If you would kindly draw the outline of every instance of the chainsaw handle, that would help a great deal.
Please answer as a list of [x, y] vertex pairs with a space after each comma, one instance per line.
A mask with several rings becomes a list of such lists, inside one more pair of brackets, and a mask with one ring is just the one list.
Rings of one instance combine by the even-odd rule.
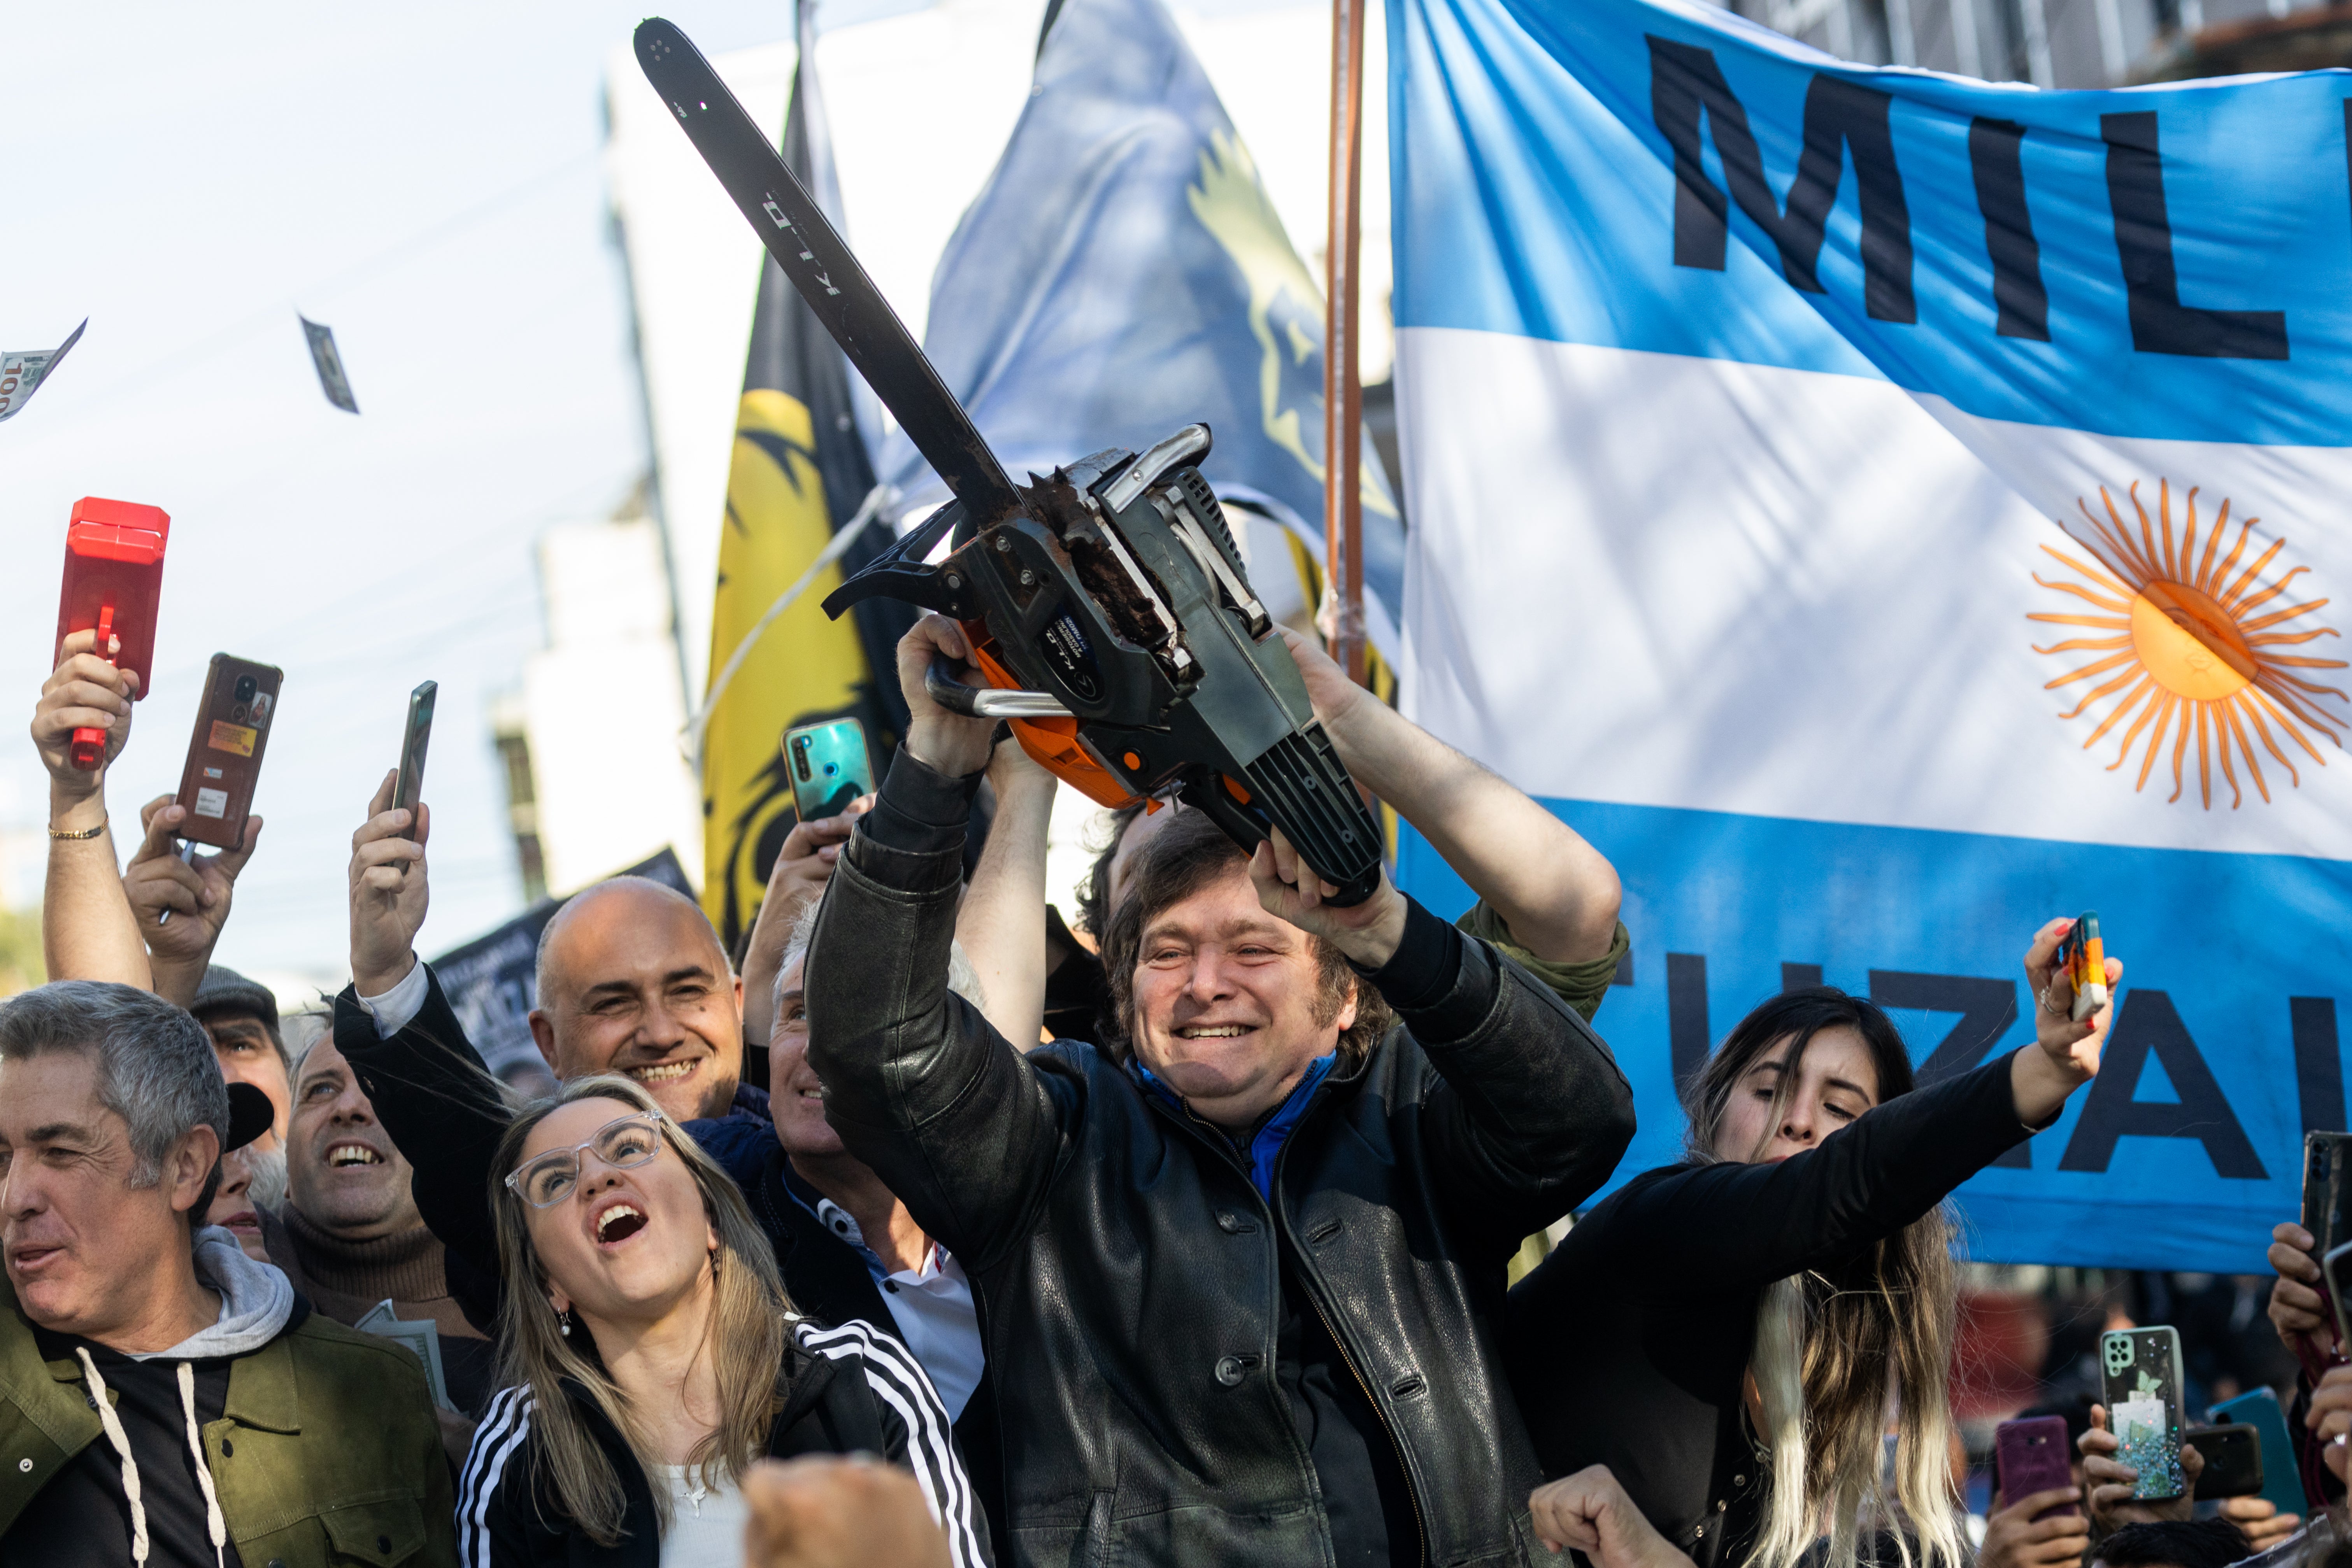
[[956, 677], [954, 666], [944, 659], [934, 659], [925, 671], [925, 693], [941, 707], [963, 716], [992, 719], [1070, 717], [1066, 706], [1045, 693], [968, 685]]
[[[1254, 853], [1256, 845], [1271, 839], [1272, 818], [1260, 808], [1243, 804], [1229, 792], [1228, 780], [1219, 774], [1189, 781], [1181, 792], [1183, 802], [1203, 812], [1242, 849]], [[1352, 907], [1361, 904], [1379, 889], [1381, 870], [1376, 862], [1369, 877], [1339, 884], [1337, 892], [1321, 901], [1333, 907]], [[1307, 868], [1308, 873], [1319, 877], [1323, 874], [1310, 864]]]

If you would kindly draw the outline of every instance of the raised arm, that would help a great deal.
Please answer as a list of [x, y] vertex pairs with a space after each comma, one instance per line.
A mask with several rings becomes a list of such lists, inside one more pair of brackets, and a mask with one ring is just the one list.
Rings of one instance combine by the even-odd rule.
[[826, 1116], [851, 1153], [875, 1169], [929, 1233], [943, 1241], [971, 1270], [984, 1268], [1013, 1238], [1062, 1145], [1061, 1101], [1045, 1086], [1045, 1074], [946, 987], [969, 810], [990, 754], [990, 724], [944, 713], [924, 694], [923, 675], [934, 655], [964, 658], [969, 649], [956, 622], [930, 614], [898, 644], [899, 671], [912, 721], [874, 810], [859, 821], [823, 902], [806, 964], [809, 1059], [824, 1085]]
[[[2058, 919], [2039, 930], [2023, 960], [2036, 1004], [2036, 1042], [1965, 1073], [1889, 1098], [1808, 1150], [1774, 1164], [1722, 1163], [1643, 1178], [1613, 1200], [1606, 1231], [1643, 1254], [1642, 1277], [1654, 1291], [1671, 1293], [1705, 1282], [1756, 1286], [1843, 1258], [1923, 1217], [1963, 1181], [2057, 1118], [2073, 1090], [2095, 1076], [2113, 1003], [2079, 1023], [2071, 1019], [2072, 988], [2051, 973], [2051, 960], [2069, 923]], [[2106, 960], [2111, 994], [2123, 971], [2119, 959]], [[1703, 1244], [1658, 1245], [1659, 1238], [1704, 1239]]]
[[997, 800], [986, 840], [956, 921], [958, 937], [981, 980], [989, 1021], [1003, 1036], [1024, 1051], [1035, 1048], [1042, 1037], [1046, 977], [1046, 837], [1057, 788], [1055, 778], [1030, 758], [1017, 741], [1009, 738], [994, 746], [987, 773]]
[[1351, 682], [1312, 640], [1283, 628], [1316, 711], [1351, 775], [1405, 818], [1506, 924], [1516, 941], [1539, 958], [1559, 963], [1589, 962], [1609, 956], [1617, 932], [1622, 887], [1610, 862], [1558, 818], [1510, 783], [1425, 731]]
[[[42, 921], [44, 960], [48, 977], [114, 981], [150, 990], [153, 984], [148, 956], [123, 892], [104, 798], [105, 773], [128, 740], [139, 676], [91, 653], [95, 633], [85, 630], [66, 639], [63, 660], [44, 685], [32, 718], [31, 735], [49, 779], [48, 851]], [[88, 772], [71, 766], [70, 737], [82, 727], [104, 729], [108, 735], [101, 767]]]
[[808, 904], [823, 894], [857, 817], [871, 809], [875, 798], [870, 795], [856, 799], [842, 814], [796, 823], [785, 839], [771, 873], [740, 968], [743, 989], [742, 1023], [745, 1047], [765, 1050], [772, 1029], [774, 984], [793, 929]]
[[1491, 1251], [1498, 1263], [1529, 1231], [1552, 1222], [1604, 1182], [1630, 1143], [1635, 1126], [1632, 1092], [1609, 1051], [1582, 1018], [1528, 972], [1429, 914], [1384, 878], [1373, 896], [1349, 909], [1335, 909], [1320, 902], [1328, 890], [1279, 836], [1255, 854], [1250, 870], [1263, 906], [1294, 925], [1335, 944], [1399, 1015], [1441, 1081], [1426, 1096], [1423, 1121], [1438, 1182], [1458, 1231], [1474, 1249]]
[[466, 1268], [451, 1274], [452, 1291], [480, 1327], [494, 1311], [499, 1263], [488, 1187], [497, 1145], [511, 1118], [506, 1099], [413, 946], [430, 903], [426, 848], [432, 813], [420, 802], [416, 839], [402, 837], [410, 813], [391, 807], [395, 779], [388, 772], [371, 804], [369, 819], [354, 832], [349, 881], [352, 984], [335, 998], [335, 1041], [368, 1094], [377, 1118], [413, 1166], [412, 1191], [426, 1227]]

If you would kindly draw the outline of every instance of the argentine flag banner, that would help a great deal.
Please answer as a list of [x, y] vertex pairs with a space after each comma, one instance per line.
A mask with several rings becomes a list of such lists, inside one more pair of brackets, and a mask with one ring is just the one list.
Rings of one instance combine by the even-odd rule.
[[[1684, 1124], [1675, 1085], [1748, 1009], [1782, 988], [1828, 982], [1893, 1009], [1925, 1079], [1979, 1064], [2034, 1038], [2020, 956], [2045, 919], [2096, 909], [2108, 951], [2128, 965], [2099, 1076], [2054, 1124], [1960, 1190], [1971, 1255], [1994, 1260], [2257, 1271], [2272, 1224], [2297, 1216], [2303, 1134], [2347, 1125], [2338, 1005], [2352, 993], [2352, 700], [2340, 633], [2352, 613], [2352, 75], [2327, 73], [2056, 93], [1845, 63], [1690, 0], [1390, 0], [1400, 426], [1410, 530], [1402, 619], [1407, 711], [1551, 805], [1620, 868], [1634, 954], [1598, 1020], [1635, 1084], [1642, 1128], [1620, 1176], [1676, 1158]], [[1401, 880], [1442, 910], [1470, 898], [1424, 843], [1406, 836]]]

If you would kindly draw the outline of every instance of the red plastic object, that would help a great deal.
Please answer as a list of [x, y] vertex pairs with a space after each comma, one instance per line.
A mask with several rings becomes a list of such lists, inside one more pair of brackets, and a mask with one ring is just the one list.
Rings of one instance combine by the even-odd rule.
[[[100, 630], [94, 653], [107, 659], [109, 636], [120, 642], [109, 661], [142, 677], [137, 697], [147, 695], [162, 574], [171, 519], [156, 507], [86, 497], [74, 505], [69, 520], [53, 669], [62, 659], [62, 643], [73, 632]], [[76, 730], [69, 751], [74, 767], [94, 771], [103, 760], [107, 732], [95, 727]]]

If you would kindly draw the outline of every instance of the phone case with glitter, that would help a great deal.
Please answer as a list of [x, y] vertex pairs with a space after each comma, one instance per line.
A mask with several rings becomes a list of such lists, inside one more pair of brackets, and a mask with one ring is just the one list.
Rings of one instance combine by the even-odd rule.
[[2179, 1336], [2173, 1327], [2160, 1325], [2106, 1333], [2101, 1339], [2102, 1381], [2109, 1428], [2119, 1439], [2118, 1459], [2138, 1472], [2132, 1498], [2145, 1501], [2179, 1499], [2187, 1490], [2179, 1458], [2182, 1431]]

